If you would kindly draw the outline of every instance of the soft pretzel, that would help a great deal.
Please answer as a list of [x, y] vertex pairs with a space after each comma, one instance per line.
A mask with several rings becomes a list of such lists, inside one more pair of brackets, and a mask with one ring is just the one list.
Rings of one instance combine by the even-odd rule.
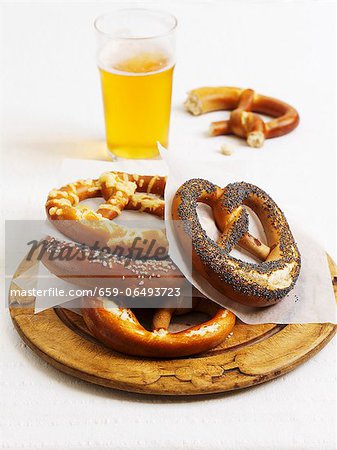
[[[272, 305], [281, 300], [294, 286], [299, 275], [301, 262], [300, 255], [286, 219], [282, 212], [273, 200], [263, 190], [251, 184], [242, 182], [230, 184], [222, 189], [208, 181], [201, 179], [193, 179], [184, 183], [177, 192], [174, 198], [172, 206], [172, 213], [178, 237], [183, 245], [189, 244], [192, 248], [192, 266], [198, 272], [215, 288], [233, 300], [251, 306], [261, 307]], [[230, 255], [231, 250], [248, 233], [248, 214], [243, 206], [248, 206], [257, 214], [264, 228], [270, 250], [264, 261], [259, 263], [250, 263], [239, 260]], [[216, 224], [223, 234], [217, 243], [208, 237], [201, 225], [196, 212], [197, 202], [205, 203], [211, 206]]]
[[151, 331], [144, 328], [130, 309], [111, 306], [111, 302], [98, 298], [84, 298], [82, 312], [86, 325], [95, 337], [109, 347], [117, 351], [131, 355], [162, 358], [187, 356], [207, 351], [224, 341], [235, 325], [235, 315], [212, 302], [201, 299], [195, 300], [193, 309], [206, 313], [211, 317], [208, 321], [176, 333], [169, 332], [168, 328], [172, 315], [186, 312], [186, 310], [172, 309], [160, 309], [155, 312]]
[[[112, 219], [120, 215], [123, 209], [136, 210], [149, 213], [164, 218], [164, 190], [166, 181], [166, 177], [133, 175], [119, 172], [109, 172], [104, 174], [98, 179], [80, 180], [51, 191], [48, 196], [46, 204], [47, 216], [62, 233], [75, 241], [91, 246], [97, 245], [101, 247], [105, 246], [123, 249], [127, 255], [131, 247], [139, 241], [139, 246], [142, 250], [142, 257], [152, 257], [156, 255], [161, 257], [167, 253], [168, 244], [165, 232], [161, 230], [145, 230], [141, 231], [122, 227], [113, 223]], [[85, 206], [80, 205], [81, 201], [102, 196], [105, 202], [100, 205], [96, 212]]]
[[162, 259], [129, 259], [122, 256], [111, 254], [72, 242], [61, 241], [53, 237], [48, 236], [43, 240], [37, 249], [39, 253], [39, 259], [51, 273], [65, 281], [74, 283], [78, 285], [93, 288], [97, 287], [110, 288], [118, 285], [118, 280], [126, 280], [128, 288], [133, 289], [137, 287], [148, 288], [164, 287], [169, 288], [176, 288], [181, 287], [186, 280], [178, 268], [170, 258]]
[[[195, 115], [198, 115], [212, 111], [219, 110], [231, 110], [230, 119], [211, 123], [209, 132], [211, 136], [215, 136], [229, 134], [234, 134], [239, 137], [245, 138], [249, 146], [254, 147], [261, 147], [266, 139], [281, 136], [290, 132], [296, 128], [299, 123], [299, 115], [295, 108], [280, 100], [255, 93], [253, 90], [233, 87], [203, 87], [189, 91], [185, 106], [186, 110]], [[261, 113], [275, 118], [266, 123], [255, 113]]]
[[[82, 315], [89, 329], [95, 337], [113, 349], [127, 354], [152, 357], [176, 357], [189, 355], [209, 350], [222, 342], [231, 331], [235, 323], [235, 318], [234, 314], [209, 301], [199, 298], [193, 300], [193, 309], [207, 314], [212, 318], [208, 321], [177, 333], [171, 333], [167, 331], [172, 315], [185, 313], [191, 310], [184, 308], [162, 308], [156, 309], [153, 316], [152, 331], [146, 330], [138, 321], [134, 313], [128, 308], [118, 307], [106, 299], [85, 297], [82, 304]], [[132, 260], [130, 264], [126, 264], [125, 258], [114, 255], [107, 256], [103, 253], [78, 244], [61, 241], [48, 236], [44, 241], [41, 260], [50, 272], [63, 280], [87, 287], [112, 287], [117, 279], [127, 279], [127, 287], [133, 289], [137, 287], [146, 288], [168, 287], [177, 288], [185, 282], [184, 276], [169, 258], [165, 260]]]

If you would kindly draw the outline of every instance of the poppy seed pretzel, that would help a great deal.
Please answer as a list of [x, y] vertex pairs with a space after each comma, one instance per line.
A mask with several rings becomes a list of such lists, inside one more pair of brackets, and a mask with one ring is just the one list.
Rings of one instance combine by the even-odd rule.
[[[189, 92], [188, 97], [184, 105], [186, 110], [196, 115], [218, 110], [231, 110], [230, 119], [211, 123], [209, 133], [212, 136], [232, 134], [247, 140], [247, 144], [252, 147], [261, 147], [266, 139], [281, 136], [290, 132], [298, 126], [299, 122], [299, 115], [295, 108], [280, 100], [258, 94], [250, 89], [244, 89], [233, 87], [202, 87]], [[272, 120], [266, 123], [255, 113], [261, 113], [273, 117]]]
[[[168, 245], [164, 230], [135, 230], [125, 228], [111, 222], [124, 210], [136, 210], [149, 213], [164, 218], [164, 201], [163, 197], [166, 177], [133, 175], [120, 172], [108, 172], [95, 179], [80, 180], [51, 191], [48, 196], [46, 204], [47, 217], [62, 233], [75, 241], [91, 246], [98, 242], [100, 246], [118, 247], [126, 252], [137, 239], [140, 243], [144, 257], [152, 257], [158, 250], [167, 249]], [[85, 199], [103, 197], [105, 202], [100, 204], [96, 212], [80, 203]]]
[[[282, 212], [272, 199], [261, 189], [251, 184], [242, 182], [229, 184], [219, 193], [219, 188], [207, 180], [193, 179], [184, 183], [177, 192], [174, 198], [172, 208], [172, 215], [176, 222], [183, 221], [182, 226], [176, 226], [177, 235], [183, 246], [186, 242], [192, 245], [192, 266], [198, 272], [214, 287], [223, 294], [236, 301], [251, 306], [261, 307], [272, 305], [284, 298], [294, 286], [299, 275], [301, 263], [300, 255], [286, 219]], [[248, 216], [244, 206], [251, 208], [258, 216], [263, 226], [270, 251], [265, 260], [259, 263], [251, 263], [242, 261], [230, 255], [231, 251], [248, 232]], [[202, 202], [211, 206], [216, 224], [223, 234], [217, 243], [207, 236], [199, 221], [196, 210], [197, 202]]]

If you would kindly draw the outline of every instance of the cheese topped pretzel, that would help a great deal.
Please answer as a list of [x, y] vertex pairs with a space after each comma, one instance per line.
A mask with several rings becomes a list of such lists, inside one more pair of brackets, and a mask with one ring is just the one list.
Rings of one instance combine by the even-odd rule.
[[[97, 244], [101, 247], [119, 247], [127, 252], [136, 240], [140, 241], [144, 257], [151, 257], [161, 248], [161, 256], [166, 253], [168, 244], [164, 230], [145, 230], [141, 231], [119, 226], [111, 221], [125, 210], [136, 210], [152, 214], [161, 218], [164, 216], [164, 202], [163, 198], [166, 178], [158, 176], [150, 176], [132, 175], [120, 172], [108, 172], [95, 179], [80, 180], [51, 191], [48, 196], [46, 204], [46, 210], [48, 218], [65, 235], [78, 242], [91, 246]], [[83, 200], [101, 197], [105, 200], [96, 211], [80, 204]]]

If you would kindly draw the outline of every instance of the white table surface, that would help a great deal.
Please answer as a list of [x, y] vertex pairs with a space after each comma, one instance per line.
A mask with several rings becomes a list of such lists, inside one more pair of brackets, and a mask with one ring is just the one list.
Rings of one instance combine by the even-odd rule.
[[[175, 75], [171, 141], [171, 150], [191, 158], [205, 159], [208, 164], [226, 164], [227, 158], [244, 157], [254, 168], [265, 172], [266, 180], [280, 205], [336, 258], [335, 179], [335, 13], [334, 2], [309, 1], [218, 1], [200, 2], [186, 1], [156, 2], [156, 6], [171, 10], [179, 18], [178, 59]], [[224, 395], [191, 399], [157, 398], [129, 394], [93, 386], [64, 375], [49, 366], [27, 349], [14, 330], [3, 302], [0, 316], [1, 326], [0, 352], [1, 356], [1, 432], [0, 447], [6, 449], [221, 449], [330, 449], [336, 448], [336, 344], [332, 342], [316, 356], [290, 374], [258, 387]], [[103, 134], [104, 130], [99, 81], [94, 59], [93, 17], [123, 4], [64, 2], [50, 3], [2, 2], [1, 93], [2, 165], [3, 219], [42, 218], [45, 194], [54, 185], [63, 158], [105, 159]], [[221, 84], [255, 88], [259, 92], [285, 100], [297, 107], [301, 115], [301, 125], [296, 131], [282, 138], [270, 141], [260, 150], [247, 148], [242, 141], [231, 137], [208, 139], [205, 132], [211, 119], [222, 117], [221, 113], [195, 118], [183, 112], [181, 104], [188, 89], [208, 84]], [[230, 157], [221, 156], [217, 150], [224, 140], [234, 146], [235, 154]]]

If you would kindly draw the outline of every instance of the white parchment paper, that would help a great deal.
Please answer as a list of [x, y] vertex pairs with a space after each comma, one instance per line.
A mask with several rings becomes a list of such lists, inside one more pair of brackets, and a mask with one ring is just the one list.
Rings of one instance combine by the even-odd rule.
[[[299, 227], [293, 223], [287, 212], [287, 205], [279, 205], [285, 213], [299, 247], [302, 259], [301, 272], [295, 288], [279, 303], [267, 308], [251, 308], [232, 301], [217, 291], [205, 280], [200, 276], [192, 276], [190, 268], [185, 265], [180, 246], [175, 237], [170, 220], [166, 221], [167, 235], [170, 247], [169, 252], [171, 258], [190, 282], [205, 296], [234, 312], [244, 322], [250, 324], [275, 323], [322, 323], [327, 322], [336, 323], [336, 305], [325, 251]], [[126, 160], [115, 162], [84, 160], [65, 160], [62, 170], [59, 176], [59, 185], [82, 178], [97, 178], [101, 173], [111, 170], [125, 171], [130, 173], [168, 175], [168, 179], [165, 192], [166, 212], [166, 219], [171, 217], [170, 205], [177, 189], [188, 179], [197, 177], [206, 179], [221, 186], [236, 181], [246, 181], [253, 182], [263, 188], [274, 198], [277, 193], [271, 192], [265, 184], [264, 180], [250, 179], [249, 168], [244, 160], [225, 157], [223, 162], [197, 161], [178, 159], [177, 152], [173, 154], [161, 147], [162, 160]], [[202, 224], [209, 236], [216, 240], [219, 234], [209, 208], [201, 205], [198, 212]], [[251, 224], [250, 231], [260, 239], [264, 240], [264, 234], [261, 225], [254, 214], [250, 214]], [[60, 304], [60, 299], [46, 299], [40, 298], [37, 307], [37, 311]], [[37, 288], [45, 289], [48, 278], [45, 268], [40, 267], [37, 282]], [[65, 298], [63, 306], [72, 309], [78, 306], [74, 299], [69, 303], [69, 298]], [[23, 288], [27, 288], [27, 278], [18, 278], [15, 282]], [[253, 261], [248, 255], [238, 251], [236, 255], [248, 260]], [[59, 287], [64, 286], [64, 281], [58, 280]], [[62, 238], [55, 229], [54, 237]], [[51, 235], [54, 228], [49, 224]]]
[[[253, 308], [233, 302], [210, 285], [203, 277], [196, 274], [192, 275], [185, 264], [180, 245], [175, 236], [172, 222], [167, 221], [166, 225], [171, 257], [189, 281], [201, 292], [207, 297], [232, 311], [244, 322], [250, 324], [275, 323], [283, 324], [296, 323], [320, 323], [329, 322], [336, 323], [336, 304], [325, 251], [299, 227], [292, 223], [291, 217], [286, 214], [287, 205], [279, 205], [285, 213], [299, 248], [302, 259], [301, 273], [294, 289], [283, 299], [278, 304], [265, 308]], [[222, 187], [231, 182], [238, 181], [244, 181], [253, 182], [249, 178], [247, 166], [243, 160], [224, 157], [224, 163], [210, 163], [206, 161], [181, 160], [162, 147], [160, 147], [160, 152], [168, 167], [168, 179], [165, 192], [166, 217], [171, 217], [171, 203], [177, 189], [187, 180], [194, 178], [204, 178]], [[208, 207], [203, 207], [198, 210], [200, 220], [208, 235], [215, 240], [219, 235]], [[255, 217], [251, 215], [251, 232], [260, 238], [264, 237], [260, 225]], [[274, 193], [269, 191], [261, 178], [261, 184], [254, 179], [255, 184], [267, 191], [272, 198]], [[245, 254], [241, 256], [249, 260]]]

